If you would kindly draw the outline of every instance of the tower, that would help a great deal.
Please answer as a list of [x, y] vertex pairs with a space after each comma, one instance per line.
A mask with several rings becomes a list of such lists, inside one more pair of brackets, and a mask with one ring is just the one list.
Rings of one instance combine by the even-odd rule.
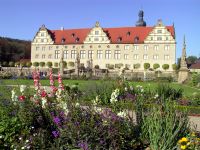
[[140, 10], [138, 14], [139, 18], [140, 19], [136, 22], [136, 26], [139, 27], [141, 26], [146, 27], [146, 23], [143, 18], [144, 14], [143, 10]]

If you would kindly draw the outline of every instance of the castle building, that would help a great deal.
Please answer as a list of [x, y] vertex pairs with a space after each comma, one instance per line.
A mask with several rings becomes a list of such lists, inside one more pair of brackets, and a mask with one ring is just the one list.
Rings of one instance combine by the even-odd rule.
[[165, 26], [160, 19], [155, 26], [146, 26], [146, 23], [143, 19], [144, 12], [139, 10], [139, 19], [134, 27], [127, 27], [105, 28], [100, 26], [99, 22], [96, 22], [95, 26], [91, 28], [77, 29], [66, 29], [62, 28], [59, 30], [51, 30], [47, 28], [43, 25], [39, 29], [34, 38], [32, 42], [31, 49], [31, 62], [51, 62], [56, 66], [55, 64], [60, 62], [60, 58], [63, 57], [63, 60], [67, 62], [75, 62], [78, 53], [80, 58], [80, 63], [87, 67], [88, 61], [92, 59], [93, 63], [93, 66], [98, 65], [102, 69], [108, 68], [108, 66], [115, 68], [122, 66], [131, 69], [144, 70], [144, 63], [149, 63], [152, 69], [154, 64], [160, 64], [160, 70], [163, 70], [162, 67], [163, 64], [169, 64], [169, 70], [172, 70], [172, 66], [175, 62], [176, 56], [176, 50], [175, 31], [174, 26]]

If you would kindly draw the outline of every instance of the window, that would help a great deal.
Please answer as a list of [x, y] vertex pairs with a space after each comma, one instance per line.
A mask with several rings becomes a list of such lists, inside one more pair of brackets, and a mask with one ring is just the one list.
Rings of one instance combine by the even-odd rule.
[[127, 36], [130, 36], [131, 32], [129, 30], [127, 33]]
[[129, 55], [128, 54], [124, 54], [124, 59], [127, 60]]
[[49, 50], [52, 50], [52, 46], [49, 46]]
[[94, 41], [99, 41], [99, 38], [94, 38]]
[[139, 48], [139, 46], [138, 45], [134, 45], [134, 50], [138, 50]]
[[76, 43], [79, 42], [79, 38], [77, 37], [75, 40]]
[[153, 40], [153, 37], [151, 37], [151, 40]]
[[158, 55], [153, 55], [153, 59], [156, 60], [158, 59]]
[[139, 37], [137, 35], [134, 39], [134, 43], [138, 43], [139, 41]]
[[42, 51], [46, 50], [45, 49], [45, 47], [42, 47]]
[[41, 42], [44, 42], [44, 39], [41, 39]]
[[167, 38], [166, 36], [166, 40], [169, 40], [168, 36]]
[[56, 46], [56, 49], [59, 49], [59, 46]]
[[157, 37], [157, 40], [160, 41], [162, 40], [162, 37]]
[[158, 45], [154, 45], [154, 50], [158, 50]]
[[129, 45], [125, 45], [124, 49], [127, 50], [129, 50], [130, 46]]
[[86, 51], [85, 50], [81, 50], [80, 53], [80, 57], [81, 59], [85, 59], [86, 57]]
[[164, 60], [169, 60], [169, 55], [164, 55]]
[[72, 50], [71, 53], [71, 59], [76, 59], [77, 52], [75, 51], [77, 50]]
[[162, 33], [162, 30], [157, 30], [157, 33]]
[[52, 57], [52, 55], [50, 53], [48, 56], [48, 59], [51, 59]]
[[114, 57], [116, 59], [120, 59], [121, 54], [120, 50], [115, 50]]
[[89, 50], [88, 53], [88, 59], [93, 58], [94, 51], [93, 50]]
[[97, 59], [102, 59], [103, 57], [103, 51], [102, 50], [98, 50], [97, 53]]
[[72, 33], [71, 36], [74, 37], [75, 37], [75, 33]]
[[134, 54], [133, 56], [133, 60], [134, 58], [135, 60], [139, 58], [139, 55], [138, 54]]
[[144, 45], [144, 49], [145, 51], [148, 50], [148, 45]]
[[36, 50], [39, 50], [39, 47], [36, 47]]
[[41, 33], [42, 38], [44, 35], [44, 33]]
[[91, 41], [91, 38], [89, 38], [89, 41]]
[[98, 45], [98, 48], [101, 48], [101, 45]]
[[63, 58], [66, 59], [68, 58], [68, 50], [64, 50], [64, 54]]
[[146, 54], [144, 54], [143, 57], [144, 60], [147, 60], [148, 59], [148, 55]]
[[65, 46], [65, 49], [69, 48], [67, 47], [69, 46]]
[[111, 50], [106, 50], [105, 53], [105, 59], [111, 59]]
[[164, 48], [164, 50], [169, 50], [169, 45], [165, 45]]
[[35, 58], [38, 58], [40, 56], [37, 54], [36, 53]]
[[58, 59], [59, 57], [60, 51], [59, 50], [55, 50], [55, 59]]
[[99, 31], [95, 31], [95, 35], [99, 35]]
[[42, 59], [45, 59], [45, 54], [42, 54]]

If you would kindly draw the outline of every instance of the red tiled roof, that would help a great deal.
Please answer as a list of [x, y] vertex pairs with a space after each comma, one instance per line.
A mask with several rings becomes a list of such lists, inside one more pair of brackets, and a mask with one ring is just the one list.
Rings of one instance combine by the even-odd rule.
[[[103, 31], [106, 33], [110, 40], [112, 44], [119, 43], [135, 43], [137, 42], [133, 39], [137, 38], [138, 39], [137, 43], [143, 43], [145, 39], [149, 34], [152, 31], [153, 27], [121, 27], [117, 28], [103, 28]], [[85, 39], [90, 32], [91, 30], [91, 28], [86, 28], [84, 29], [74, 29], [56, 30], [48, 30], [56, 44], [61, 44], [62, 39], [64, 38], [65, 40], [65, 44], [82, 44]], [[173, 37], [175, 37], [174, 27], [172, 26], [168, 26], [166, 27]], [[120, 37], [121, 41], [117, 41]], [[75, 40], [78, 39], [78, 41]], [[74, 33], [74, 37], [73, 35]]]
[[200, 61], [199, 61], [196, 63], [191, 65], [190, 68], [191, 69], [200, 69]]

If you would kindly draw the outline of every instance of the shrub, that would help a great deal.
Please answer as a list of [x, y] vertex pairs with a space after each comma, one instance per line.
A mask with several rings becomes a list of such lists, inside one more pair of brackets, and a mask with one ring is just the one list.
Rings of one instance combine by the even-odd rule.
[[139, 69], [140, 68], [140, 64], [138, 63], [136, 64], [134, 64], [133, 67], [135, 69]]
[[144, 63], [144, 69], [146, 70], [150, 68], [150, 64], [148, 63]]
[[58, 62], [54, 62], [54, 67], [58, 67]]
[[70, 62], [67, 63], [67, 66], [72, 67], [76, 66], [75, 65], [75, 63], [70, 61]]
[[39, 63], [37, 62], [33, 62], [33, 66], [36, 67], [40, 66], [39, 65]]
[[177, 64], [172, 64], [172, 68], [174, 71], [178, 70], [178, 68]]
[[40, 61], [39, 66], [43, 68], [45, 66], [45, 62], [41, 62]]
[[155, 70], [159, 68], [161, 66], [157, 63], [153, 65], [153, 69], [155, 69]]
[[3, 67], [8, 67], [8, 62], [5, 62], [5, 60], [2, 64]]
[[163, 64], [162, 67], [165, 71], [169, 69], [169, 64]]
[[114, 65], [112, 64], [106, 64], [106, 68], [109, 69], [114, 69]]
[[20, 62], [21, 67], [25, 67], [26, 66], [26, 62]]
[[11, 61], [10, 63], [9, 61], [9, 66], [11, 67], [15, 67], [14, 66], [15, 63]]
[[46, 65], [48, 68], [51, 68], [53, 64], [51, 63], [53, 62], [47, 62]]
[[122, 63], [118, 63], [120, 64], [115, 64], [115, 68], [121, 69], [120, 68], [124, 65]]
[[27, 62], [26, 65], [26, 66], [30, 68], [32, 65], [32, 63], [31, 62]]
[[95, 65], [94, 68], [96, 69], [100, 69], [99, 65]]

